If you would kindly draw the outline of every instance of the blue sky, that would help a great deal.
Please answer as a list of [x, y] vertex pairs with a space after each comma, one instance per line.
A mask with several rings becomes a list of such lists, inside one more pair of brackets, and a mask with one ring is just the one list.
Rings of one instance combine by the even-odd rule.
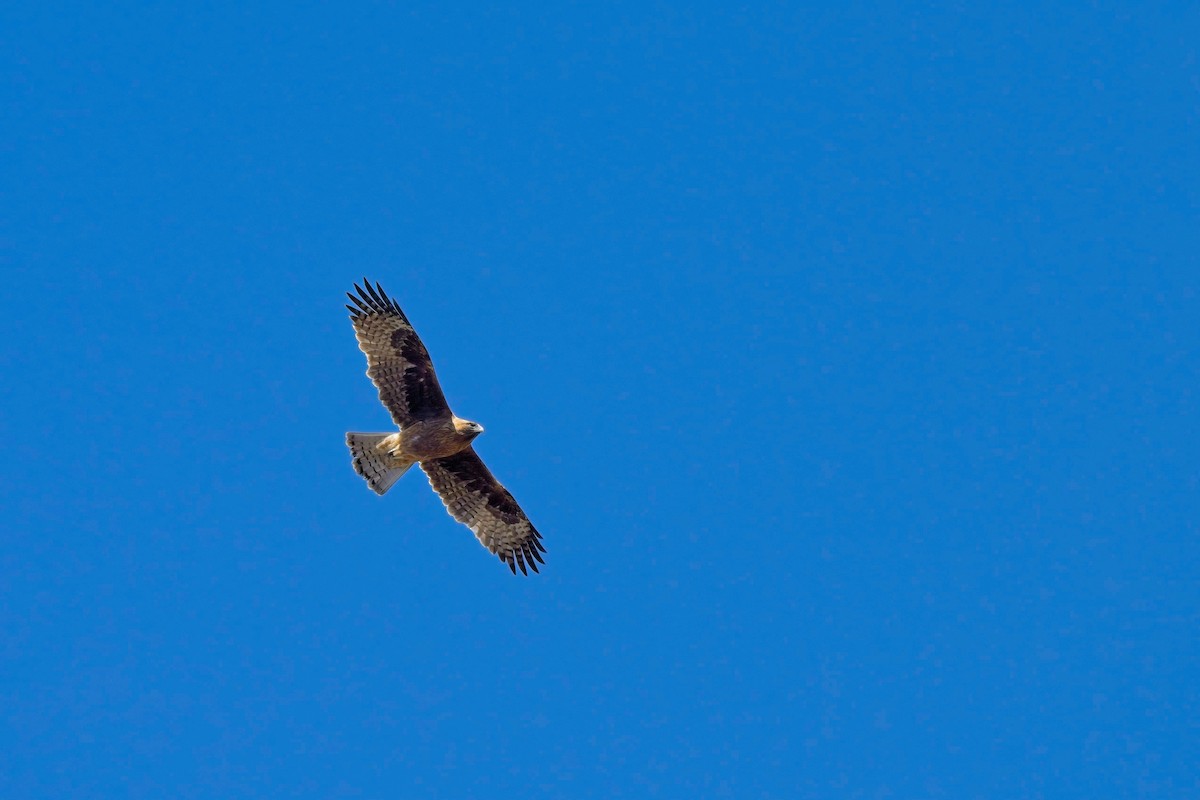
[[[620, 3], [510, 6], [239, 4], [111, 6], [21, 3], [0, 12], [4, 55], [0, 323], [3, 553], [0, 557], [0, 794], [7, 797], [1185, 798], [1200, 792], [1197, 399], [1200, 269], [1200, 14], [1186, 4], [1030, 8]], [[351, 470], [343, 432], [388, 428], [342, 306], [344, 291], [365, 274], [396, 296], [426, 341], [454, 410], [488, 427], [476, 447], [545, 534], [544, 574], [516, 579], [452, 520], [416, 471], [380, 500]]]

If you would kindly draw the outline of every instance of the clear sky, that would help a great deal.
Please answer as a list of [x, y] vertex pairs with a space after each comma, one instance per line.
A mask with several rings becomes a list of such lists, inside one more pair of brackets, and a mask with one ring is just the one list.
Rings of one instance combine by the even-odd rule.
[[[1193, 3], [912, 7], [864, 4], [250, 4], [8, 4], [0, 12], [2, 62], [0, 400], [0, 797], [23, 798], [1194, 798], [1200, 790], [1200, 486], [1197, 375], [1200, 364], [1200, 14]], [[541, 576], [515, 577], [452, 520], [416, 470], [380, 499], [352, 472], [343, 432], [389, 428], [341, 304], [364, 274], [396, 296], [427, 343], [454, 411], [487, 426], [476, 447], [541, 528], [548, 551]]]

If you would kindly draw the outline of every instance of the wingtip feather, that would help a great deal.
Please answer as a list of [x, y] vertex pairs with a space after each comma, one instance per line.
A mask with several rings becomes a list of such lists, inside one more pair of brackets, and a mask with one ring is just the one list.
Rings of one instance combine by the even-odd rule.
[[370, 281], [369, 281], [364, 278], [364, 282], [366, 290], [372, 300], [382, 309], [385, 305], [382, 299], [376, 292]]
[[395, 299], [388, 296], [380, 282], [372, 282], [364, 277], [361, 284], [355, 283], [354, 288], [358, 294], [347, 292], [347, 296], [360, 310], [357, 316], [368, 316], [372, 314], [395, 314], [407, 324], [408, 320], [406, 316]]

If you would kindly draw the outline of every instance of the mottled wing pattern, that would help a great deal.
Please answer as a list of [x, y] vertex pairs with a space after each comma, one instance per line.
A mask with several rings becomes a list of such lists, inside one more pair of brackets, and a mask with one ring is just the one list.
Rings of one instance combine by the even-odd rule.
[[446, 416], [451, 413], [439, 384], [428, 352], [397, 303], [385, 294], [377, 282], [374, 287], [364, 278], [364, 288], [355, 285], [358, 295], [346, 293], [354, 305], [347, 305], [360, 349], [366, 354], [368, 363], [367, 374], [379, 391], [380, 400], [389, 411], [396, 424], [402, 428], [417, 420]]
[[545, 552], [540, 535], [509, 492], [495, 479], [473, 448], [469, 447], [455, 455], [419, 463], [434, 489], [438, 493], [452, 516], [472, 530], [482, 544], [506, 563], [515, 574], [518, 566], [525, 575], [527, 566], [537, 572], [537, 563], [544, 563], [541, 553]]

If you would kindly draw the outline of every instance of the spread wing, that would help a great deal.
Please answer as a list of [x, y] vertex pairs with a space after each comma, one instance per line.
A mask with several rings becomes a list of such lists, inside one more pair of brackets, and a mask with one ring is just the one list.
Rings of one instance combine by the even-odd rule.
[[527, 567], [538, 573], [537, 563], [544, 563], [541, 553], [545, 552], [540, 535], [509, 492], [495, 479], [471, 446], [450, 457], [419, 462], [432, 486], [442, 499], [450, 514], [473, 531], [481, 543], [508, 565], [515, 575], [518, 566], [524, 575]]
[[368, 363], [367, 374], [379, 391], [380, 400], [389, 411], [396, 424], [402, 428], [418, 420], [447, 416], [451, 414], [439, 384], [428, 352], [397, 303], [385, 294], [377, 282], [374, 287], [364, 278], [364, 289], [355, 284], [358, 295], [346, 293], [354, 305], [347, 305], [360, 349], [366, 354]]

